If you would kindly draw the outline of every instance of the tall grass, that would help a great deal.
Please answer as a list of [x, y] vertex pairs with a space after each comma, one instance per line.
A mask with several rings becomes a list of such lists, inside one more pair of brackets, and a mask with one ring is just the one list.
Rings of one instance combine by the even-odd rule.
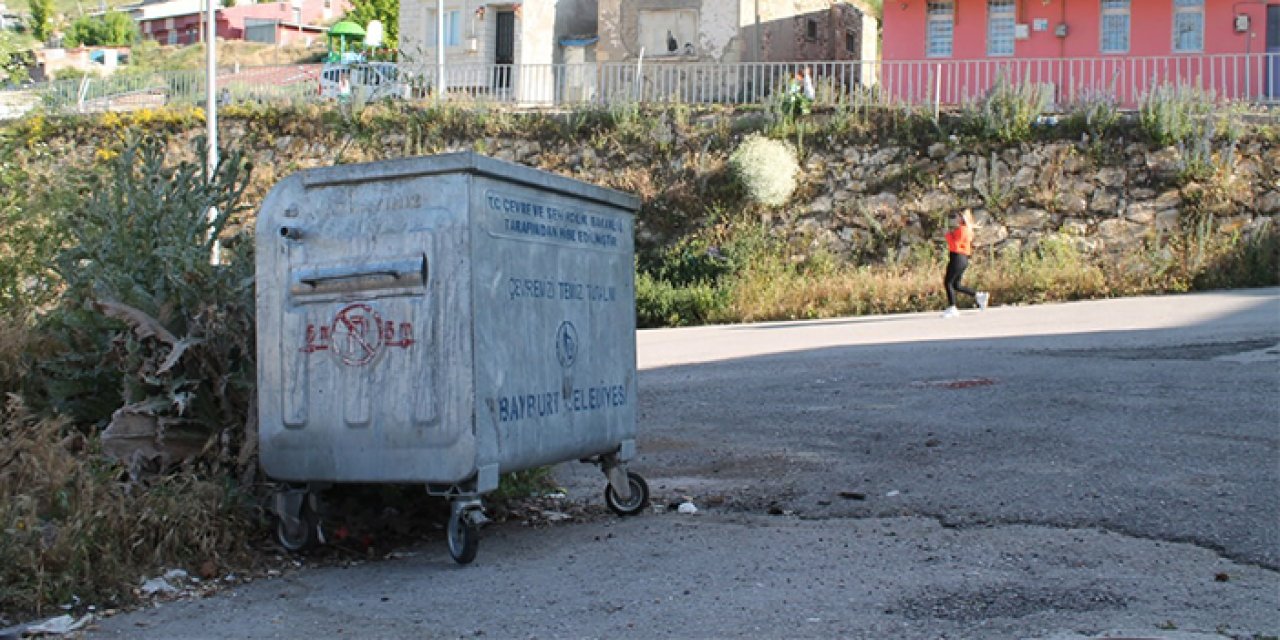
[[[723, 252], [732, 256], [729, 270], [716, 276], [678, 284], [646, 273], [637, 282], [638, 309], [676, 309], [665, 317], [651, 314], [641, 326], [686, 325], [702, 321], [723, 323], [825, 318], [852, 315], [919, 312], [941, 309], [946, 303], [942, 283], [946, 256], [939, 250], [919, 249], [903, 257], [859, 265], [826, 251], [792, 246], [772, 236], [761, 226], [748, 223], [737, 226]], [[1198, 240], [1194, 229], [1153, 243], [1142, 251], [1096, 256], [1085, 251], [1079, 238], [1063, 234], [1046, 236], [1038, 242], [1019, 249], [998, 252], [978, 250], [963, 281], [969, 286], [990, 291], [996, 304], [1024, 304], [1191, 290], [1195, 288], [1280, 285], [1280, 233], [1270, 224], [1249, 232]]]
[[92, 450], [91, 441], [71, 432], [61, 420], [37, 418], [12, 395], [0, 415], [0, 524], [0, 613], [7, 615], [41, 615], [78, 600], [104, 607], [129, 602], [141, 576], [155, 575], [161, 568], [183, 566], [194, 570], [197, 563], [211, 562], [214, 568], [240, 562], [245, 538], [261, 534], [247, 518], [238, 495], [224, 484], [181, 473], [158, 478], [146, 488], [120, 483], [124, 471]]
[[25, 353], [31, 345], [32, 338], [28, 327], [20, 320], [0, 315], [0, 397], [16, 392], [21, 378], [25, 376], [27, 369]]
[[[918, 252], [901, 261], [859, 266], [837, 265], [815, 270], [812, 261], [787, 261], [778, 256], [755, 264], [732, 280], [732, 292], [721, 318], [745, 321], [817, 318], [851, 315], [913, 312], [939, 309], [946, 305], [942, 284], [945, 265], [942, 253]], [[976, 256], [964, 279], [968, 285], [991, 291], [995, 299], [1004, 303], [1067, 300], [1106, 294], [1108, 286], [1103, 267], [1090, 264], [1067, 240], [1053, 239], [1029, 250]]]

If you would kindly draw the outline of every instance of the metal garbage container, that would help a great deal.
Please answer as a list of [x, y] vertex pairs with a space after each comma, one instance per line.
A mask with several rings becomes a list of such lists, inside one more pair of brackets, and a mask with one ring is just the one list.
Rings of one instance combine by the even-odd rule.
[[473, 560], [484, 515], [480, 496], [498, 487], [499, 475], [575, 459], [598, 464], [606, 476], [605, 500], [621, 516], [641, 512], [649, 498], [647, 483], [624, 466], [635, 455], [636, 405], [633, 212], [639, 207], [636, 197], [528, 167], [470, 153], [452, 154], [305, 170], [284, 179], [266, 196], [257, 220], [257, 339], [260, 461], [266, 474], [284, 485], [274, 498], [279, 542], [293, 551], [315, 543], [320, 536], [317, 492], [335, 483], [418, 483], [452, 503], [447, 539], [452, 557], [461, 564]]

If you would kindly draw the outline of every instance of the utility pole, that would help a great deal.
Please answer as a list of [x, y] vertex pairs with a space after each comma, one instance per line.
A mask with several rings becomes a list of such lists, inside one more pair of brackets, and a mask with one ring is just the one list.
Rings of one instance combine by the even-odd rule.
[[437, 103], [444, 99], [444, 93], [446, 89], [445, 76], [445, 41], [444, 26], [445, 22], [444, 15], [444, 0], [437, 0], [437, 64], [436, 101]]
[[[207, 4], [207, 22], [205, 30], [206, 58], [206, 90], [207, 150], [207, 178], [210, 183], [214, 181], [218, 160], [217, 109], [216, 65], [216, 21], [215, 0], [204, 0]], [[213, 236], [210, 259], [211, 264], [216, 265], [220, 263], [220, 240]], [[210, 225], [217, 219], [218, 213], [217, 208], [210, 204], [207, 214], [207, 220]], [[212, 226], [209, 235], [213, 235]]]

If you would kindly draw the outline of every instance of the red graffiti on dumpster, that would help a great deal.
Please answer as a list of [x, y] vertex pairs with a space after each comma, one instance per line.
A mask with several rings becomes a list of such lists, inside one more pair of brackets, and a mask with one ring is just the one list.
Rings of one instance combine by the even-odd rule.
[[363, 366], [371, 363], [383, 349], [389, 347], [407, 348], [415, 343], [412, 324], [408, 322], [397, 322], [384, 319], [368, 304], [356, 303], [347, 306], [337, 312], [329, 325], [307, 324], [305, 337], [306, 343], [300, 350], [305, 353], [313, 353], [317, 351], [333, 351], [343, 363], [352, 366]]

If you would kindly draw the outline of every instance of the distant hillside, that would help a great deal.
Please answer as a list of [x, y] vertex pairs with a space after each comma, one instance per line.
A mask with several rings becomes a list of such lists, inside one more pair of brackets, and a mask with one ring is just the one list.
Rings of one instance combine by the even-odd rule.
[[[238, 64], [245, 67], [256, 66], [318, 62], [322, 60], [325, 52], [323, 42], [309, 48], [298, 46], [279, 47], [268, 44], [233, 40], [229, 41], [219, 41], [217, 52], [219, 66], [224, 67]], [[135, 48], [135, 62], [156, 69], [203, 69], [205, 62], [205, 48], [203, 43], [183, 46], [156, 45], [151, 42]]]
[[[282, 47], [269, 44], [233, 40], [218, 42], [219, 65], [261, 66], [266, 65], [304, 63], [321, 61], [325, 52], [323, 40], [309, 48], [291, 45]], [[140, 63], [149, 68], [171, 70], [203, 68], [205, 56], [204, 44], [178, 46], [162, 45], [152, 42], [144, 42], [140, 48], [135, 48], [134, 63]], [[114, 9], [136, 0], [53, 0], [55, 14], [61, 17], [55, 22], [60, 30], [81, 15], [109, 8]], [[30, 14], [30, 0], [8, 0], [9, 10], [27, 18]]]

